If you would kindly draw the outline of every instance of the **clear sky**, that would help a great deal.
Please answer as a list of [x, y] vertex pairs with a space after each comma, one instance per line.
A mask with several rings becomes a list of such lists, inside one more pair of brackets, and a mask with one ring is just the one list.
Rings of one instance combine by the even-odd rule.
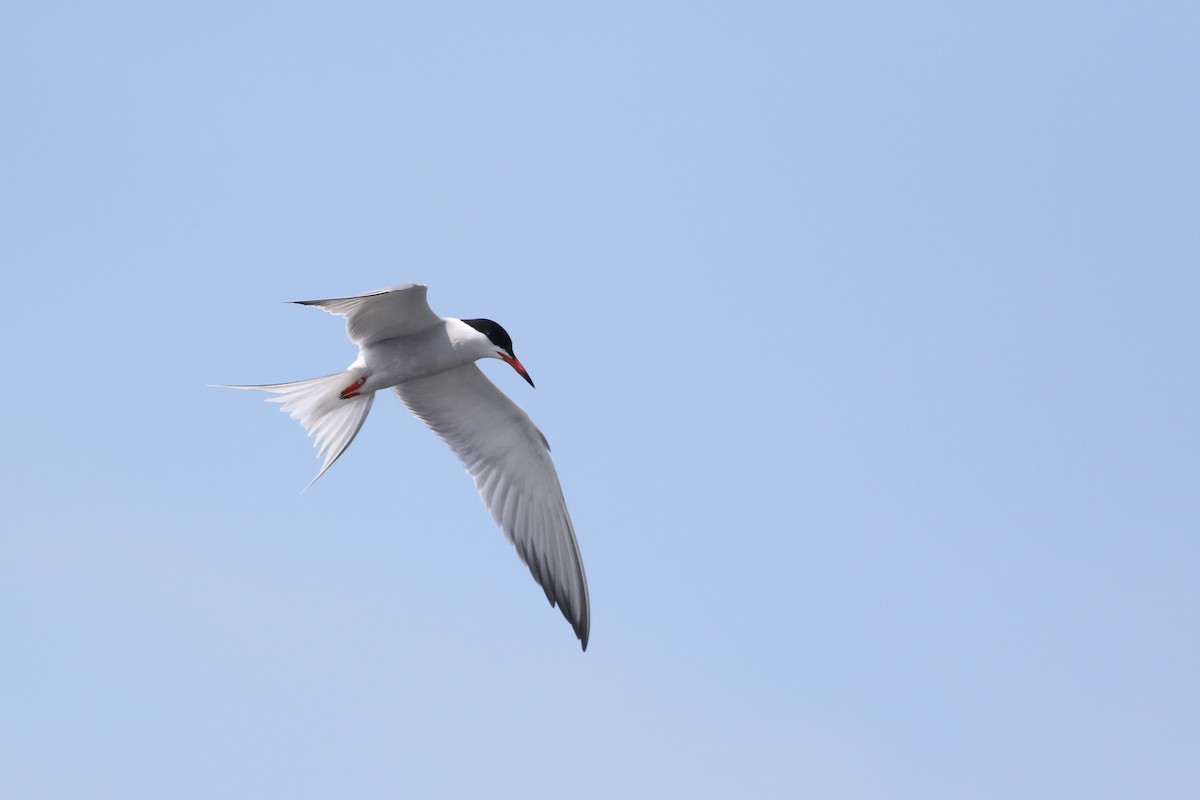
[[[7, 450], [0, 557], [0, 796], [15, 798], [749, 797], [782, 798], [1200, 797], [1200, 375], [1200, 53], [1195, 3], [36, 3], [9, 3], [0, 14], [0, 264], [7, 303], [0, 320]], [[382, 395], [357, 442], [309, 492], [319, 462], [299, 426], [255, 396], [205, 386], [294, 380], [342, 370], [355, 356], [338, 319], [281, 301], [350, 294], [408, 281], [426, 282], [435, 312], [500, 321], [538, 389], [497, 361], [484, 370], [538, 422], [551, 442], [588, 571], [594, 620], [587, 654], [529, 577], [452, 454], [391, 397]]]

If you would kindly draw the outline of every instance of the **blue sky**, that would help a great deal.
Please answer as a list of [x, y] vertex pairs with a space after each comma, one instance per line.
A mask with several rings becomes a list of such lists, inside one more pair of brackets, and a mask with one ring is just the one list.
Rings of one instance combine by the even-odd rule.
[[[823, 4], [96, 4], [44, 2], [0, 11], [0, 256], [9, 304], [0, 321], [6, 393], [5, 533], [0, 538], [0, 794], [24, 798], [633, 797], [1012, 798], [1195, 796], [1200, 789], [1199, 525], [1200, 155], [1198, 12], [1187, 3]], [[254, 397], [205, 386], [294, 380], [340, 370], [355, 357], [338, 320], [282, 301], [353, 293], [408, 281], [426, 282], [435, 312], [501, 321], [538, 389], [498, 362], [484, 367], [549, 436], [589, 573], [594, 626], [586, 655], [492, 523], [456, 459], [390, 397], [381, 397], [357, 442], [315, 487], [300, 493], [320, 465], [298, 425]]]

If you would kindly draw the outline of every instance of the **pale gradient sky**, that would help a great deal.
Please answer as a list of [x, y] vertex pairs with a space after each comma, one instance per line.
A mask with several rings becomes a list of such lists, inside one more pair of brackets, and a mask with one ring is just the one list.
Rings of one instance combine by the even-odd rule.
[[[8, 448], [0, 561], [0, 796], [17, 798], [522, 797], [1118, 798], [1200, 796], [1200, 499], [1200, 149], [1200, 11], [1191, 3], [462, 4], [10, 3], [0, 14], [0, 266], [9, 303], [0, 317]], [[586, 655], [493, 524], [454, 456], [390, 397], [381, 397], [357, 442], [314, 488], [300, 493], [320, 465], [298, 425], [254, 397], [205, 386], [294, 380], [341, 370], [355, 355], [337, 319], [280, 301], [354, 293], [406, 281], [426, 282], [435, 312], [503, 323], [538, 389], [498, 362], [484, 367], [549, 436], [588, 570], [594, 621]]]

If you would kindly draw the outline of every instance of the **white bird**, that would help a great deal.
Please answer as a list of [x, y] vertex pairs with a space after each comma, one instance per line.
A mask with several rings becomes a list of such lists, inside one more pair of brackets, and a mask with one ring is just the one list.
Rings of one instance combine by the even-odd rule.
[[325, 460], [315, 482], [350, 445], [367, 417], [376, 392], [391, 387], [405, 406], [440, 437], [457, 454], [474, 480], [484, 503], [552, 604], [558, 606], [586, 650], [590, 625], [589, 594], [578, 545], [546, 439], [527, 414], [485, 377], [474, 362], [482, 358], [499, 358], [510, 365], [533, 387], [533, 381], [514, 354], [511, 337], [498, 323], [485, 319], [439, 318], [428, 306], [426, 285], [408, 284], [352, 297], [296, 302], [347, 318], [347, 337], [361, 349], [357, 359], [343, 372], [303, 381], [268, 385], [223, 387], [265, 391], [279, 396], [268, 399], [300, 422]]

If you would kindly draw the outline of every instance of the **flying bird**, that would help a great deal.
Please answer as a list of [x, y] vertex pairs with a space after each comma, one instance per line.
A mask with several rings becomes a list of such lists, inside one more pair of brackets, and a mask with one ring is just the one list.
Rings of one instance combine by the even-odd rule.
[[407, 284], [355, 296], [322, 300], [295, 301], [346, 318], [348, 338], [360, 348], [358, 358], [343, 372], [302, 381], [264, 385], [223, 387], [267, 392], [277, 396], [269, 398], [302, 424], [324, 461], [314, 483], [351, 444], [367, 417], [377, 391], [391, 388], [408, 410], [429, 427], [457, 454], [473, 479], [487, 508], [545, 593], [551, 605], [559, 607], [586, 651], [590, 625], [589, 593], [579, 547], [545, 437], [526, 414], [482, 373], [474, 362], [485, 357], [503, 360], [533, 387], [529, 374], [514, 353], [511, 337], [499, 324], [487, 319], [441, 318], [428, 307], [426, 285]]

